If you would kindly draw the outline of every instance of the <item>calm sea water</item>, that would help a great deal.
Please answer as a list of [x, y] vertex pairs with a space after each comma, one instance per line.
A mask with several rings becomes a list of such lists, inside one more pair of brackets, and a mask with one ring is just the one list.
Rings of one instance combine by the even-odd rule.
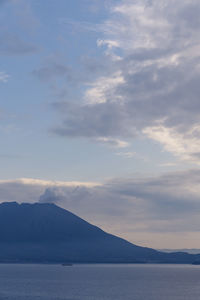
[[58, 265], [8, 265], [0, 264], [0, 300], [96, 300], [154, 300], [183, 300], [195, 300], [200, 299], [200, 266], [180, 265], [84, 265], [75, 265], [71, 267], [65, 267]]

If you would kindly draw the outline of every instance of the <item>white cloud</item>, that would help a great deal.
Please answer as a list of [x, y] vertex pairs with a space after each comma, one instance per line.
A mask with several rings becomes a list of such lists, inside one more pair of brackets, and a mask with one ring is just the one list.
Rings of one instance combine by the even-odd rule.
[[113, 12], [118, 14], [117, 17], [114, 17], [111, 22], [106, 23], [107, 30], [105, 30], [109, 36], [113, 36], [114, 41], [125, 51], [131, 51], [138, 48], [153, 48], [157, 47], [161, 38], [166, 45], [167, 39], [161, 34], [168, 32], [170, 29], [170, 25], [167, 19], [163, 15], [163, 8], [164, 1], [150, 1], [152, 2], [144, 1], [122, 1], [123, 3], [113, 7]]
[[79, 186], [92, 187], [100, 185], [98, 184], [100, 183], [89, 182], [66, 181], [54, 181], [38, 179], [28, 178], [19, 178], [21, 179], [7, 180], [0, 180], [0, 184], [17, 184], [38, 186], [51, 187], [51, 186], [56, 187], [66, 187], [71, 186], [69, 187], [75, 186]]
[[130, 158], [137, 157], [137, 153], [135, 152], [120, 152], [116, 153], [116, 154], [123, 157]]
[[100, 137], [96, 139], [96, 141], [107, 145], [112, 147], [121, 148], [125, 148], [129, 146], [129, 144], [125, 141], [124, 141], [117, 139], [110, 138], [104, 137]]
[[173, 128], [168, 128], [163, 126], [159, 126], [149, 127], [144, 129], [143, 132], [145, 134], [150, 138], [162, 144], [163, 145], [165, 150], [172, 153], [173, 154], [183, 160], [188, 160], [199, 164], [200, 162], [200, 125], [198, 124], [189, 129], [187, 132], [182, 133]]
[[131, 151], [126, 152], [124, 151], [122, 152], [115, 153], [117, 154], [115, 155], [121, 156], [125, 158], [131, 159], [132, 158], [138, 159], [141, 160], [148, 162], [149, 161], [147, 157], [144, 156], [139, 153]]
[[110, 96], [113, 100], [113, 93], [115, 97], [114, 101], [121, 101], [119, 100], [124, 98], [123, 97], [119, 95], [120, 96], [115, 95], [115, 88], [120, 84], [124, 83], [124, 80], [120, 72], [116, 72], [112, 77], [102, 77], [97, 79], [97, 81], [90, 84], [90, 88], [86, 90], [85, 95], [85, 100], [87, 104], [94, 104], [103, 103], [107, 102], [107, 100]]
[[8, 80], [8, 79], [10, 76], [4, 72], [0, 72], [0, 82], [6, 83]]
[[158, 165], [161, 167], [176, 167], [177, 165], [177, 163], [167, 162], [169, 163], [162, 163]]

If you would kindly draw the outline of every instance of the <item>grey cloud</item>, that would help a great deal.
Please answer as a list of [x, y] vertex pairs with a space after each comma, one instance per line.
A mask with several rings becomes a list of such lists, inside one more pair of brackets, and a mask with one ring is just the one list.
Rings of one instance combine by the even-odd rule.
[[33, 203], [38, 201], [39, 196], [43, 193], [45, 188], [39, 185], [26, 185], [19, 181], [11, 180], [10, 181], [6, 181], [0, 182], [0, 202], [9, 202], [16, 201], [21, 203], [24, 202], [29, 202]]
[[69, 96], [74, 94], [82, 82], [87, 79], [82, 76], [75, 72], [70, 65], [67, 59], [58, 53], [52, 53], [51, 55], [47, 56], [39, 66], [33, 70], [32, 75], [39, 80], [44, 83], [48, 85], [54, 97], [61, 99], [65, 98], [66, 96], [71, 97]]
[[117, 103], [101, 103], [97, 105], [90, 105], [76, 106], [68, 102], [58, 103], [53, 105], [63, 113], [67, 118], [61, 126], [53, 129], [53, 132], [62, 136], [81, 137], [92, 137], [96, 138], [101, 137], [113, 137], [128, 136], [131, 130], [134, 135], [134, 129], [128, 126], [130, 121], [126, 117], [127, 113], [126, 108], [122, 105], [119, 111]]
[[68, 66], [63, 63], [53, 62], [49, 62], [43, 66], [33, 71], [33, 75], [37, 76], [40, 80], [47, 81], [55, 80], [58, 77], [66, 77], [66, 79], [70, 81], [72, 80], [72, 75], [71, 77], [72, 72]]
[[[124, 64], [122, 74], [125, 80], [125, 82], [118, 85], [116, 89], [109, 99], [109, 94], [105, 95], [108, 101], [104, 103], [96, 103], [92, 105], [74, 105], [68, 102], [57, 104], [56, 108], [65, 107], [63, 112], [64, 120], [62, 127], [54, 130], [59, 134], [69, 136], [110, 136], [122, 138], [123, 137], [133, 137], [137, 131], [147, 126], [151, 126], [158, 120], [166, 117], [166, 126], [175, 126], [180, 129], [196, 123], [199, 119], [199, 102], [198, 97], [200, 90], [198, 82], [199, 82], [200, 74], [195, 73], [195, 62], [180, 67], [172, 66], [166, 66], [157, 68], [156, 64], [146, 67], [132, 75], [130, 75]], [[123, 99], [122, 103], [116, 100], [120, 95]], [[127, 65], [132, 63], [130, 58], [126, 63]]]
[[150, 218], [154, 220], [158, 219], [161, 220], [165, 220], [173, 219], [177, 220], [182, 217], [188, 215], [199, 212], [200, 208], [199, 196], [194, 194], [192, 196], [192, 192], [187, 191], [186, 187], [193, 186], [192, 177], [199, 178], [199, 173], [187, 172], [181, 174], [177, 173], [153, 178], [146, 178], [139, 180], [132, 180], [134, 179], [126, 180], [119, 180], [112, 182], [108, 189], [115, 193], [129, 198], [130, 200], [134, 198], [141, 199], [141, 206], [144, 205], [142, 209], [146, 210], [145, 218]]
[[38, 51], [38, 48], [34, 45], [30, 43], [25, 41], [22, 39], [17, 35], [13, 33], [0, 33], [0, 54], [3, 55], [23, 55], [30, 54], [34, 53]]
[[[33, 15], [33, 11], [31, 7], [31, 1], [27, 0], [22, 0], [18, 1], [12, 0], [1, 0], [0, 4], [10, 4], [7, 10], [1, 16], [0, 41], [0, 55], [27, 55], [32, 54], [38, 52], [39, 48], [37, 44], [33, 42], [33, 32], [39, 24], [36, 19]], [[2, 10], [6, 9], [3, 5]], [[11, 20], [11, 22], [8, 21]]]
[[85, 186], [70, 184], [60, 184], [37, 181], [20, 181], [0, 182], [0, 201], [5, 201], [34, 202], [38, 201], [43, 202], [51, 202], [59, 205], [81, 216], [89, 221], [102, 226], [109, 231], [112, 227], [115, 234], [120, 222], [120, 231], [126, 235], [128, 230], [130, 236], [138, 232], [161, 232], [165, 233], [173, 231], [186, 232], [195, 232], [199, 231], [200, 222], [199, 219], [200, 207], [199, 192], [200, 170], [189, 170], [191, 171], [169, 173], [164, 175], [145, 178], [114, 179], [106, 182], [99, 186]]
[[188, 2], [178, 13], [179, 19], [183, 20], [183, 22], [185, 22], [187, 26], [191, 27], [192, 29], [195, 28], [200, 25], [199, 15], [200, 13], [200, 7], [198, 2], [197, 1], [193, 1], [190, 3]]
[[109, 59], [111, 58], [105, 57], [102, 61], [102, 57], [93, 57], [84, 55], [84, 56], [81, 57], [80, 63], [80, 67], [83, 66], [84, 80], [88, 82], [94, 80], [94, 78], [98, 78], [100, 76], [109, 76], [113, 70], [118, 70], [118, 64], [114, 63]]
[[[71, 137], [86, 137], [133, 138], [138, 134], [142, 134], [144, 129], [160, 123], [167, 128], [173, 128], [175, 132], [182, 134], [182, 138], [187, 140], [187, 133], [191, 131], [192, 127], [199, 123], [200, 110], [199, 101], [200, 88], [199, 83], [200, 77], [199, 32], [197, 24], [199, 19], [200, 3], [195, 0], [178, 2], [174, 0], [170, 2], [154, 0], [150, 2], [142, 0], [143, 1], [124, 1], [122, 5], [117, 5], [112, 8], [118, 10], [118, 14], [114, 14], [101, 26], [104, 37], [103, 44], [107, 46], [109, 53], [104, 59], [108, 62], [101, 76], [98, 68], [98, 76], [92, 83], [92, 87], [86, 88], [91, 91], [94, 87], [101, 88], [102, 82], [102, 76], [106, 76], [108, 83], [117, 71], [124, 80], [101, 90], [105, 103], [99, 103], [95, 92], [92, 105], [87, 103], [84, 98], [82, 102], [73, 103], [69, 101], [54, 106], [60, 111], [60, 107], [67, 107], [62, 112], [63, 121], [61, 125], [54, 128], [54, 132], [59, 135]], [[121, 59], [112, 60], [121, 51]], [[188, 157], [192, 157], [193, 153], [189, 153]], [[190, 137], [194, 138], [193, 132]]]
[[39, 202], [44, 203], [54, 203], [56, 204], [68, 202], [75, 202], [75, 205], [77, 205], [77, 202], [84, 201], [85, 198], [89, 198], [90, 193], [88, 188], [82, 187], [77, 186], [75, 187], [69, 187], [65, 188], [51, 187], [47, 188], [44, 192], [39, 198]]
[[40, 196], [39, 201], [41, 203], [56, 203], [64, 200], [66, 199], [62, 196], [62, 192], [60, 191], [56, 188], [47, 188], [44, 193]]

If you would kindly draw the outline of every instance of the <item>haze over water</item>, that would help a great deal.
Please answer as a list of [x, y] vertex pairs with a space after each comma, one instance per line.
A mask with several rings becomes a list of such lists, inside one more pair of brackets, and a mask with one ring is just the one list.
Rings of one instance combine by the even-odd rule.
[[0, 264], [0, 299], [3, 300], [124, 300], [147, 300], [169, 300], [195, 300], [199, 299], [200, 291], [199, 281], [200, 275], [200, 267], [189, 265], [75, 265], [71, 267], [64, 267], [60, 265], [17, 265]]

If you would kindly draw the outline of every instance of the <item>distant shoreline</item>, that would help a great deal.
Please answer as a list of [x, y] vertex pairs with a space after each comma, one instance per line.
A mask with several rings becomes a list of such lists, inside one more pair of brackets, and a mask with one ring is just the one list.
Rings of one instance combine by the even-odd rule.
[[72, 262], [68, 263], [58, 262], [36, 262], [12, 261], [2, 261], [1, 260], [0, 265], [7, 265], [5, 264], [12, 265], [59, 265], [64, 267], [68, 267], [78, 265], [196, 265], [196, 266], [200, 265], [200, 262], [186, 263], [181, 263], [155, 262]]

